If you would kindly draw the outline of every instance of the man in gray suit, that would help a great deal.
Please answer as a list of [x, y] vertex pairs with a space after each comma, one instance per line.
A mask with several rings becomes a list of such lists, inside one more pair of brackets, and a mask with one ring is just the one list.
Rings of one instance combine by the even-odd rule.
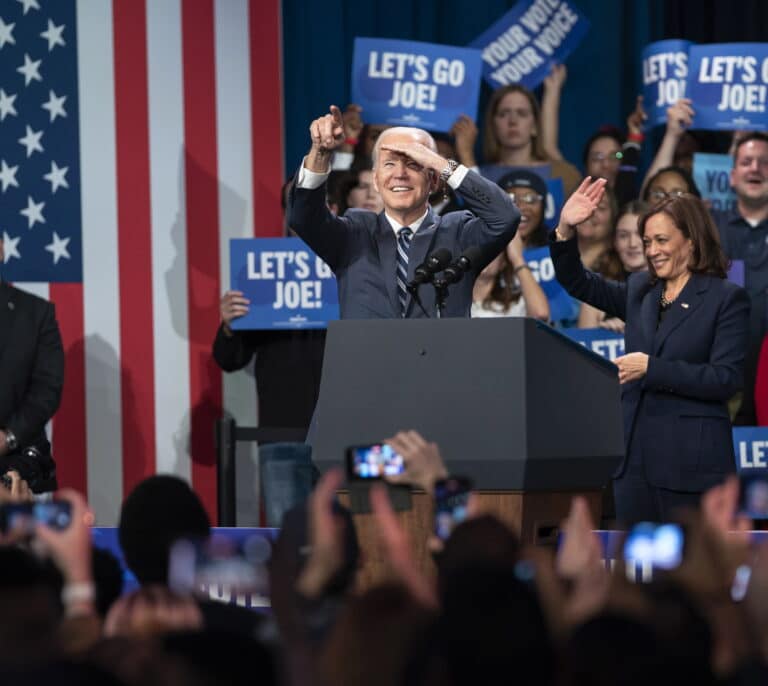
[[[422, 308], [416, 307], [405, 286], [414, 276], [414, 269], [435, 251], [444, 247], [454, 258], [470, 247], [481, 248], [481, 257], [475, 260], [467, 277], [450, 288], [444, 316], [469, 317], [475, 276], [513, 239], [520, 217], [519, 212], [507, 194], [494, 184], [452, 160], [439, 156], [433, 137], [421, 129], [401, 127], [387, 129], [379, 136], [373, 152], [374, 182], [384, 201], [384, 211], [378, 215], [366, 210], [349, 210], [342, 218], [332, 214], [326, 204], [325, 187], [333, 151], [343, 144], [345, 137], [341, 111], [332, 105], [330, 113], [313, 121], [310, 127], [312, 146], [297, 175], [288, 202], [289, 225], [330, 267], [337, 277], [341, 318], [391, 318], [435, 316], [435, 295], [431, 287], [421, 289]], [[434, 214], [429, 205], [429, 195], [438, 189], [441, 180], [460, 193], [471, 211], [452, 212], [441, 217]]]

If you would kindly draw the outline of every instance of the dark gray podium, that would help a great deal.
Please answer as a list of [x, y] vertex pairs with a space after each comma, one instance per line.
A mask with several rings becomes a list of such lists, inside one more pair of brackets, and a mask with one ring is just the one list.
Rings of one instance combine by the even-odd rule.
[[526, 504], [555, 527], [563, 513], [548, 495], [561, 494], [566, 507], [573, 493], [600, 493], [623, 454], [623, 435], [617, 367], [549, 327], [529, 318], [501, 318], [497, 319], [387, 320], [348, 320], [333, 322], [328, 330], [320, 394], [312, 436], [313, 458], [321, 470], [342, 464], [346, 446], [378, 442], [401, 429], [414, 429], [438, 444], [452, 474], [471, 476], [478, 490], [495, 494], [503, 500], [504, 493], [517, 495], [506, 518], [516, 525], [525, 540], [538, 538], [534, 521], [526, 523]]
[[551, 490], [582, 490], [602, 487], [623, 454], [623, 432], [616, 366], [547, 326], [528, 318], [493, 319], [393, 320], [349, 320], [333, 322], [329, 327], [313, 441], [313, 457], [321, 470], [342, 463], [345, 446], [378, 442], [401, 429], [415, 429], [438, 444], [452, 472], [472, 476], [478, 489]]

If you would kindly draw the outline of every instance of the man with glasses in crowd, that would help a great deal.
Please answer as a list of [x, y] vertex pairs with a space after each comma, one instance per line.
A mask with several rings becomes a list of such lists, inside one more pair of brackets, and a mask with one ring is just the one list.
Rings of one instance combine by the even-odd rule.
[[754, 386], [760, 346], [768, 328], [768, 134], [757, 132], [750, 132], [737, 139], [734, 148], [734, 163], [730, 177], [731, 185], [736, 195], [736, 207], [731, 210], [713, 210], [712, 214], [720, 232], [721, 243], [729, 258], [744, 261], [744, 285], [751, 298], [750, 332], [746, 359], [744, 399], [736, 421], [740, 424], [755, 424]]

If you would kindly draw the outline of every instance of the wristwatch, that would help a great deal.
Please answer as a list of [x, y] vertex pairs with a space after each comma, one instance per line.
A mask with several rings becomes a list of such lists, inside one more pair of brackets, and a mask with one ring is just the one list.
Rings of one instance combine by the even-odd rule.
[[456, 161], [448, 158], [446, 167], [442, 170], [440, 174], [440, 178], [443, 182], [447, 182], [448, 178], [455, 172], [459, 165], [460, 164]]
[[6, 444], [7, 448], [9, 452], [15, 451], [18, 447], [18, 441], [15, 435], [11, 430], [5, 428]]

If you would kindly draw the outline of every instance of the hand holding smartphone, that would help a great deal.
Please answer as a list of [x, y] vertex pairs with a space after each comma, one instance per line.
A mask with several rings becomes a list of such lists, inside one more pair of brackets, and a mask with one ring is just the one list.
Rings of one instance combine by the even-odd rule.
[[740, 513], [752, 519], [768, 519], [768, 473], [762, 472], [750, 473], [742, 472], [739, 478], [740, 482], [738, 509]]
[[387, 444], [380, 443], [361, 446], [353, 446], [346, 449], [347, 478], [354, 481], [376, 479], [381, 479], [387, 476], [394, 476], [405, 472], [405, 463], [403, 457]]
[[472, 488], [472, 481], [466, 477], [450, 477], [446, 479], [438, 480], [435, 484], [435, 522], [435, 535], [443, 541], [447, 539], [458, 524], [466, 520], [468, 513], [468, 507], [469, 499]]
[[630, 563], [637, 564], [656, 570], [669, 570], [674, 569], [682, 563], [684, 555], [685, 539], [684, 530], [681, 525], [672, 523], [658, 524], [644, 522], [636, 525], [629, 531], [624, 544], [624, 559]]
[[61, 531], [69, 527], [72, 520], [71, 504], [65, 500], [54, 500], [49, 502], [10, 503], [0, 506], [0, 529], [5, 534], [11, 533], [19, 535], [34, 535], [36, 524], [41, 523], [54, 530]]

